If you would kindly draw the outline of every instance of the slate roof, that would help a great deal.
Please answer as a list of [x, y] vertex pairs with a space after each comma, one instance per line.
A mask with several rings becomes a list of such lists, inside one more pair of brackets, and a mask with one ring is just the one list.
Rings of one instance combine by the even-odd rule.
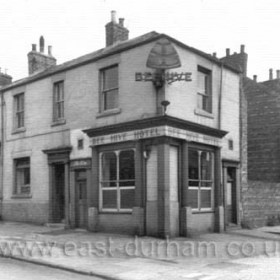
[[[163, 37], [167, 38], [167, 39], [183, 48], [195, 53], [219, 65], [222, 65], [222, 62], [217, 58], [211, 55], [189, 46], [165, 34], [153, 31], [143, 35], [129, 40], [123, 41], [113, 45], [96, 51], [66, 62], [59, 65], [53, 66], [36, 74], [27, 77], [16, 81], [9, 85], [2, 87], [1, 90], [3, 92], [19, 86], [20, 86], [39, 80], [57, 73], [72, 69], [98, 60], [107, 57], [141, 45], [146, 44], [150, 42], [155, 41]], [[224, 64], [224, 68], [225, 67], [236, 73], [240, 73], [240, 69], [228, 64]]]

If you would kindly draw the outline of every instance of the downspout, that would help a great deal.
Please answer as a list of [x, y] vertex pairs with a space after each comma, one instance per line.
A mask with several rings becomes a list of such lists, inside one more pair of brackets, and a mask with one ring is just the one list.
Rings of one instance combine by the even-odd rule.
[[4, 92], [0, 90], [1, 98], [1, 146], [0, 150], [1, 154], [1, 160], [0, 177], [1, 175], [0, 182], [0, 208], [1, 206], [0, 213], [0, 220], [2, 217], [2, 208], [3, 196], [3, 192], [4, 180], [3, 182], [4, 168], [4, 107], [5, 103], [4, 98]]
[[222, 101], [223, 85], [223, 73], [224, 65], [222, 61], [221, 63], [220, 80], [220, 86], [218, 102], [218, 129], [221, 129], [221, 124], [222, 118], [221, 114], [222, 108]]

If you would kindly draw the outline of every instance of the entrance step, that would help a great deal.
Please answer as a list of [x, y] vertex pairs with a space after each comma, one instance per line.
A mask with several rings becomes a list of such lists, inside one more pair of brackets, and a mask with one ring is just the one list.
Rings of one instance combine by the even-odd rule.
[[50, 228], [59, 229], [63, 229], [63, 230], [67, 228], [65, 224], [63, 223], [46, 223], [45, 226]]

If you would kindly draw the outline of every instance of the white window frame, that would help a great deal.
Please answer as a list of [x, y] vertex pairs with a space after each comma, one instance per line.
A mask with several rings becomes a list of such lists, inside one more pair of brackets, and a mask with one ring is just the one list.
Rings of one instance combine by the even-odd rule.
[[[107, 112], [113, 110], [115, 110], [119, 108], [119, 66], [116, 64], [102, 69], [100, 69], [100, 96], [101, 100], [100, 105], [101, 107], [100, 112]], [[109, 88], [105, 88], [105, 79], [106, 71], [112, 69], [116, 67], [118, 75], [117, 80], [117, 86], [115, 87]], [[117, 94], [116, 92], [117, 98], [117, 102], [115, 107], [113, 108], [108, 108], [110, 109], [105, 108], [105, 98], [106, 94], [111, 92], [117, 90]]]
[[[64, 81], [58, 81], [53, 84], [53, 122], [56, 122], [64, 120], [65, 118], [64, 102], [65, 96], [64, 85]], [[59, 117], [58, 114], [58, 109], [61, 105], [63, 112], [62, 116]], [[62, 94], [60, 94], [60, 98], [58, 98], [58, 91], [60, 87], [62, 90]]]
[[[15, 130], [24, 128], [25, 126], [25, 96], [23, 91], [22, 93], [21, 93], [14, 95], [14, 128]], [[19, 108], [20, 98], [22, 98], [23, 99], [21, 104], [22, 106], [23, 107]], [[22, 119], [22, 124], [23, 125], [19, 126], [19, 120]]]
[[[18, 158], [14, 159], [14, 187], [13, 194], [16, 195], [30, 195], [31, 191], [31, 182], [29, 182], [29, 184], [21, 184], [19, 187], [18, 182], [18, 171], [28, 168], [29, 170], [29, 180], [31, 181], [31, 166], [30, 157], [25, 157], [27, 158]], [[29, 162], [27, 165], [27, 163], [23, 164], [20, 164], [20, 166], [18, 166], [21, 160], [23, 161], [25, 160]], [[27, 192], [23, 192], [22, 189], [23, 188], [29, 188], [29, 191]]]
[[[128, 151], [130, 150], [134, 152], [134, 162], [135, 160], [135, 149], [133, 148], [126, 148], [128, 149], [114, 150], [110, 151], [106, 151], [99, 153], [99, 210], [102, 212], [123, 213], [122, 212], [128, 213], [126, 212], [132, 213], [133, 209], [129, 208], [121, 208], [121, 191], [125, 189], [126, 190], [131, 189], [135, 190], [135, 183], [134, 186], [119, 186], [120, 181], [119, 178], [119, 156], [120, 152], [124, 151]], [[116, 187], [102, 187], [102, 183], [109, 182], [112, 180], [108, 181], [103, 181], [102, 174], [102, 155], [108, 153], [113, 153], [116, 155], [117, 161], [117, 167], [116, 173], [117, 171], [116, 183]], [[116, 190], [117, 194], [117, 208], [114, 209], [110, 208], [103, 208], [103, 190]], [[137, 180], [134, 178], [134, 182]], [[136, 177], [136, 172], [135, 173], [135, 177]], [[130, 180], [125, 180], [128, 181]]]
[[[198, 168], [199, 166], [198, 174], [198, 178], [197, 180], [188, 178], [188, 189], [191, 190], [196, 190], [197, 192], [197, 202], [198, 208], [192, 208], [192, 211], [197, 212], [213, 211], [214, 203], [214, 169], [214, 159], [215, 155], [214, 152], [205, 150], [195, 149], [190, 149], [193, 150], [198, 151]], [[202, 180], [201, 177], [201, 153], [203, 152], [208, 152], [212, 155], [211, 159], [211, 163], [212, 171], [211, 169], [212, 179], [210, 180]], [[206, 207], [202, 208], [201, 205], [201, 190], [210, 190], [211, 192], [211, 207]], [[194, 181], [198, 182], [198, 186], [192, 186], [190, 185], [190, 181]], [[211, 186], [208, 187], [202, 186], [202, 182], [207, 183], [211, 183]]]
[[[197, 72], [197, 108], [202, 111], [207, 113], [212, 114], [213, 110], [212, 105], [212, 83], [211, 79], [212, 79], [211, 71], [203, 68], [202, 67], [198, 67]], [[199, 86], [199, 75], [204, 75], [202, 76], [207, 77], [206, 85], [204, 90], [200, 90], [198, 84]], [[203, 108], [203, 98], [207, 98], [207, 107], [209, 108]], [[200, 98], [202, 98], [202, 103], [200, 106]]]

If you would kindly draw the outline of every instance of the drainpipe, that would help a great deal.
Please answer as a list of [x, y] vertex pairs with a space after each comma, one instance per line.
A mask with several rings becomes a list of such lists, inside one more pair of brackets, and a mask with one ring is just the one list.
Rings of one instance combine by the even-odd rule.
[[220, 86], [218, 102], [218, 129], [221, 129], [221, 124], [222, 118], [221, 114], [222, 108], [221, 102], [222, 104], [222, 95], [223, 79], [223, 73], [224, 65], [222, 61], [221, 65], [220, 78]]
[[0, 162], [1, 167], [0, 172], [1, 172], [0, 177], [1, 175], [0, 184], [0, 208], [1, 206], [0, 213], [0, 219], [2, 216], [2, 209], [3, 193], [3, 189], [4, 181], [3, 183], [4, 167], [4, 107], [5, 103], [4, 98], [4, 92], [0, 91], [1, 97], [1, 146], [0, 150], [1, 156], [1, 164]]

